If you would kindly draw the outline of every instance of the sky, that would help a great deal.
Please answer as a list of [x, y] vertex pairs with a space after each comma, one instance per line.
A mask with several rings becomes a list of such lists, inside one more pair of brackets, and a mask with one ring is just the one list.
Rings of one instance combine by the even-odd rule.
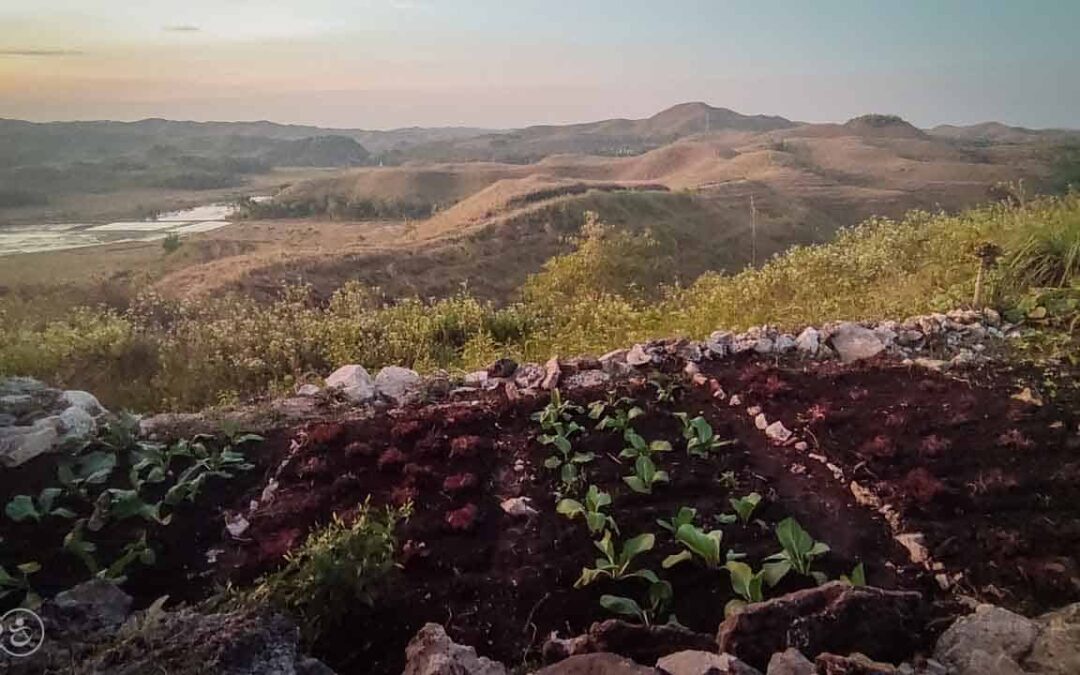
[[413, 126], [468, 126], [494, 128], [647, 116], [678, 102], [702, 101], [748, 114], [774, 114], [809, 122], [840, 121], [868, 112], [898, 114], [920, 127], [993, 120], [1030, 127], [1080, 127], [1080, 0], [815, 0], [738, 2], [721, 0], [228, 0], [0, 0], [0, 117], [36, 120], [116, 119], [267, 120], [335, 127], [383, 129]]

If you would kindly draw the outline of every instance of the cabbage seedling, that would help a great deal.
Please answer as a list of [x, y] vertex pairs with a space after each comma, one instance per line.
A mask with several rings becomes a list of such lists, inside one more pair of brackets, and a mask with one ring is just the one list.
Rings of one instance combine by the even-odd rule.
[[655, 573], [647, 569], [629, 571], [633, 559], [639, 555], [652, 549], [655, 544], [655, 536], [650, 533], [641, 534], [626, 541], [617, 553], [611, 531], [606, 531], [602, 539], [594, 544], [604, 557], [596, 559], [596, 568], [583, 568], [580, 577], [574, 584], [574, 588], [582, 588], [601, 578], [609, 578], [613, 580], [632, 578], [641, 578], [653, 583], [660, 581]]
[[589, 406], [589, 418], [599, 421], [594, 429], [599, 431], [610, 430], [625, 432], [630, 427], [630, 422], [645, 413], [641, 408], [633, 405], [634, 401], [628, 398], [622, 398], [614, 402], [596, 401]]
[[563, 423], [571, 421], [574, 414], [579, 414], [583, 412], [582, 408], [569, 401], [564, 402], [558, 389], [554, 389], [551, 395], [551, 399], [547, 406], [532, 415], [531, 419], [538, 422], [543, 430], [548, 433], [560, 433], [560, 428]]
[[653, 484], [669, 482], [669, 477], [666, 471], [658, 470], [649, 456], [643, 454], [637, 457], [635, 464], [635, 474], [622, 479], [633, 491], [644, 494], [651, 494], [653, 490]]
[[681, 552], [667, 557], [662, 564], [663, 569], [667, 569], [698, 556], [710, 569], [719, 569], [723, 561], [735, 559], [739, 556], [731, 551], [727, 552], [726, 557], [722, 555], [721, 546], [724, 533], [720, 530], [704, 531], [691, 524], [683, 524], [676, 530], [676, 539], [685, 549]]
[[755, 492], [753, 492], [748, 495], [737, 499], [735, 498], [729, 499], [737, 516], [744, 526], [747, 525], [754, 511], [761, 501], [761, 495]]
[[646, 442], [645, 439], [632, 429], [626, 429], [624, 432], [624, 439], [628, 445], [620, 452], [620, 457], [625, 458], [636, 458], [642, 456], [650, 456], [657, 453], [671, 451], [672, 447], [669, 442], [662, 440], [657, 440], [650, 442]]
[[771, 587], [779, 582], [789, 571], [793, 570], [799, 574], [812, 577], [818, 584], [824, 583], [828, 578], [822, 573], [811, 569], [814, 560], [830, 551], [829, 545], [816, 541], [790, 516], [776, 526], [776, 536], [783, 550], [766, 558], [764, 567], [767, 581]]
[[656, 521], [658, 525], [673, 534], [675, 534], [681, 525], [693, 523], [697, 513], [696, 509], [684, 506], [679, 508], [675, 515], [669, 520], [659, 519]]
[[852, 586], [866, 586], [866, 582], [864, 565], [860, 561], [853, 569], [850, 575], [841, 575], [839, 580]]
[[656, 622], [669, 611], [673, 600], [673, 590], [670, 583], [664, 580], [651, 583], [646, 595], [646, 604], [644, 608], [631, 598], [606, 594], [600, 597], [600, 606], [615, 614], [637, 618], [646, 626], [650, 626]]
[[715, 436], [714, 430], [704, 417], [700, 416], [690, 419], [687, 413], [674, 413], [681, 423], [683, 428], [682, 433], [687, 442], [686, 451], [692, 456], [707, 458], [710, 452], [719, 448], [734, 444], [735, 440], [721, 440]]
[[67, 508], [54, 506], [56, 498], [63, 494], [62, 488], [44, 488], [36, 499], [29, 495], [17, 495], [6, 505], [5, 512], [10, 519], [16, 522], [20, 522], [31, 519], [38, 523], [47, 516], [51, 516], [71, 519], [76, 517], [75, 513]]
[[29, 581], [29, 577], [41, 570], [41, 565], [36, 562], [27, 562], [16, 566], [17, 576], [10, 574], [4, 567], [0, 565], [0, 600], [20, 592], [24, 595], [20, 606], [35, 610], [41, 603], [41, 598], [34, 591]]
[[740, 599], [733, 599], [726, 604], [724, 612], [725, 618], [739, 612], [749, 604], [760, 602], [764, 599], [763, 590], [763, 584], [765, 580], [765, 573], [764, 568], [755, 573], [748, 564], [737, 561], [729, 561], [724, 565], [730, 574], [732, 590], [738, 595]]
[[556, 511], [572, 520], [580, 515], [584, 517], [590, 533], [599, 534], [609, 528], [617, 534], [619, 530], [613, 518], [601, 510], [612, 503], [611, 497], [608, 493], [600, 491], [596, 485], [590, 485], [586, 493], [584, 504], [574, 499], [563, 499], [556, 505]]

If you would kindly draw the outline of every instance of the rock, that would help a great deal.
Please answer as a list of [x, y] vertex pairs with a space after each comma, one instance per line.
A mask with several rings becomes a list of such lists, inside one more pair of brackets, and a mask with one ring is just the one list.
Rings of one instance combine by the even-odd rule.
[[787, 353], [797, 348], [796, 340], [791, 335], [783, 334], [776, 338], [774, 345], [774, 351], [778, 353]]
[[478, 507], [474, 504], [470, 503], [461, 508], [447, 512], [445, 516], [445, 520], [447, 524], [452, 530], [459, 531], [469, 531], [474, 527], [478, 512]]
[[809, 444], [805, 441], [798, 441], [793, 446], [796, 451], [802, 452], [806, 452], [809, 448]]
[[[536, 671], [533, 675], [656, 675], [656, 669], [640, 665], [629, 659], [612, 653], [600, 652], [572, 656], [564, 660]], [[453, 671], [453, 675], [465, 675], [474, 671]], [[410, 675], [407, 670], [404, 675]], [[449, 670], [446, 675], [451, 675]]]
[[1024, 663], [1027, 669], [1050, 675], [1066, 675], [1080, 673], [1080, 603], [1075, 603], [1038, 617], [1033, 621], [1039, 626], [1040, 632], [1034, 643], [1030, 654]]
[[734, 336], [731, 332], [723, 331], [714, 331], [706, 341], [705, 346], [709, 353], [716, 358], [721, 358], [729, 354], [733, 353]]
[[95, 396], [88, 392], [77, 390], [68, 390], [63, 393], [62, 399], [67, 406], [80, 408], [95, 417], [102, 415], [106, 412], [104, 408]]
[[754, 415], [754, 424], [757, 429], [761, 431], [765, 431], [768, 427], [769, 423], [764, 413], [757, 412], [756, 414], [751, 411], [750, 414]]
[[0, 466], [11, 468], [17, 467], [43, 454], [53, 451], [60, 442], [60, 436], [54, 423], [50, 420], [43, 420], [45, 424], [36, 423], [32, 426], [10, 426], [0, 428]]
[[463, 382], [465, 386], [473, 388], [478, 388], [484, 385], [489, 378], [488, 374], [486, 370], [476, 371], [466, 374], [463, 379]]
[[506, 675], [506, 669], [502, 664], [483, 657], [479, 657], [473, 647], [460, 645], [451, 640], [441, 625], [427, 622], [412, 639], [406, 648], [406, 664], [402, 675]]
[[45, 391], [47, 388], [45, 384], [33, 378], [27, 377], [9, 377], [0, 379], [0, 397], [12, 395], [27, 395], [34, 394]]
[[226, 513], [225, 516], [226, 529], [230, 536], [234, 538], [241, 538], [250, 527], [250, 523], [241, 513]]
[[856, 653], [849, 656], [843, 656], [827, 653], [822, 653], [815, 660], [815, 664], [820, 675], [893, 675], [897, 672], [895, 667], [887, 663], [876, 662], [862, 654]]
[[608, 364], [612, 362], [619, 361], [625, 362], [628, 351], [627, 349], [616, 349], [605, 354], [599, 357], [599, 361], [602, 367], [607, 367]]
[[679, 344], [675, 349], [676, 356], [684, 361], [695, 363], [699, 362], [704, 358], [704, 354], [701, 345], [696, 342], [688, 341]]
[[911, 362], [915, 365], [922, 368], [936, 372], [942, 372], [949, 367], [950, 363], [947, 361], [922, 357], [917, 357]]
[[819, 331], [812, 327], [806, 327], [798, 336], [795, 340], [795, 345], [798, 350], [808, 355], [816, 355], [819, 349], [821, 339]]
[[649, 364], [652, 362], [652, 358], [645, 350], [641, 344], [635, 344], [626, 355], [626, 361], [630, 366], [641, 367]]
[[530, 518], [538, 514], [538, 511], [531, 506], [531, 499], [527, 497], [515, 497], [501, 501], [500, 506], [504, 512], [513, 517], [519, 517]]
[[808, 660], [798, 649], [789, 648], [783, 651], [773, 654], [768, 663], [766, 675], [816, 675], [816, 670], [814, 663]]
[[61, 636], [70, 636], [76, 639], [103, 631], [112, 631], [118, 628], [127, 618], [131, 610], [132, 598], [112, 582], [101, 579], [93, 579], [58, 594], [46, 604], [42, 611], [43, 617], [47, 622], [49, 631]]
[[521, 389], [534, 389], [540, 387], [546, 377], [546, 373], [545, 368], [535, 363], [527, 363], [519, 366], [515, 372], [513, 377], [515, 385]]
[[317, 385], [308, 383], [310, 384], [303, 384], [296, 389], [296, 394], [301, 397], [312, 397], [316, 396], [321, 392], [321, 388]]
[[774, 653], [792, 647], [811, 657], [823, 652], [842, 653], [861, 652], [877, 659], [899, 662], [915, 650], [923, 624], [922, 596], [916, 592], [891, 591], [869, 587], [855, 587], [839, 582], [831, 582], [814, 588], [799, 591], [749, 606], [739, 613], [727, 618], [719, 627], [717, 641], [720, 651], [732, 654], [755, 667], [763, 667]]
[[760, 354], [768, 354], [773, 352], [775, 348], [775, 341], [768, 337], [758, 337], [753, 346], [754, 351]]
[[566, 390], [602, 388], [607, 387], [611, 380], [611, 376], [603, 370], [589, 370], [575, 373], [562, 379], [562, 387]]
[[368, 372], [361, 365], [346, 365], [334, 371], [326, 380], [326, 388], [339, 390], [350, 400], [357, 403], [366, 403], [375, 397], [375, 386]]
[[561, 373], [560, 365], [557, 357], [553, 357], [545, 363], [545, 374], [541, 384], [541, 388], [549, 391], [554, 389], [558, 386]]
[[991, 308], [984, 308], [983, 313], [985, 323], [990, 326], [996, 327], [1000, 326], [1002, 322], [1002, 318], [999, 312]]
[[90, 440], [96, 432], [97, 426], [95, 419], [91, 414], [81, 407], [73, 406], [61, 412], [57, 417], [57, 429], [60, 434], [60, 444], [74, 446]]
[[1035, 622], [1005, 609], [991, 605], [979, 605], [974, 613], [958, 619], [940, 636], [934, 650], [934, 659], [953, 669], [960, 675], [973, 675], [977, 672], [1011, 672], [1007, 670], [997, 671], [975, 670], [976, 666], [983, 667], [988, 663], [995, 663], [1001, 668], [1009, 668], [1019, 663], [1032, 650], [1039, 633], [1039, 627]]
[[500, 358], [487, 368], [487, 375], [492, 378], [509, 378], [514, 376], [518, 368], [518, 364], [513, 360], [509, 358]]
[[380, 370], [375, 379], [375, 388], [378, 393], [395, 404], [400, 405], [417, 400], [422, 394], [423, 382], [417, 371], [397, 366], [387, 366]]
[[873, 331], [850, 322], [844, 322], [838, 326], [831, 336], [831, 343], [841, 359], [844, 363], [851, 363], [861, 360], [872, 358], [885, 349], [885, 345]]
[[733, 656], [698, 650], [684, 650], [660, 658], [656, 663], [656, 668], [667, 675], [761, 675], [760, 671], [751, 667]]
[[775, 421], [767, 426], [764, 430], [766, 436], [775, 443], [780, 444], [786, 443], [792, 436], [793, 432], [788, 429], [779, 421]]

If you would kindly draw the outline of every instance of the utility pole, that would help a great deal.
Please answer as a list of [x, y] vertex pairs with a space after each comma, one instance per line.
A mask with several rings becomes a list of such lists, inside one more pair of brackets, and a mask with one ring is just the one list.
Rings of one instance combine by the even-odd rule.
[[753, 193], [750, 196], [751, 222], [751, 233], [752, 255], [752, 266], [756, 268], [756, 210]]

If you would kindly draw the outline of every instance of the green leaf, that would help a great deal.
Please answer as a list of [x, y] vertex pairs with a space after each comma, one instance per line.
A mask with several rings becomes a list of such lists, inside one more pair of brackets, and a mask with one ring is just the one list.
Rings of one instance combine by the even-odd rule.
[[6, 515], [12, 520], [16, 522], [22, 522], [28, 519], [32, 519], [37, 522], [41, 520], [41, 516], [34, 504], [33, 498], [28, 495], [17, 495], [6, 505], [5, 510]]
[[641, 479], [636, 476], [628, 476], [623, 477], [623, 481], [635, 492], [643, 494], [651, 494], [652, 490], [650, 485], [644, 483]]
[[545, 468], [553, 470], [558, 468], [562, 463], [561, 459], [554, 455], [547, 458], [544, 463]]
[[747, 602], [741, 599], [735, 598], [726, 603], [724, 610], [724, 615], [725, 619], [735, 615], [744, 610], [748, 606]]
[[662, 569], [668, 569], [686, 561], [691, 560], [693, 556], [691, 552], [685, 549], [677, 554], [670, 555], [665, 558], [662, 563]]
[[577, 452], [572, 456], [571, 461], [579, 464], [592, 462], [595, 458], [595, 454], [591, 452]]
[[590, 532], [597, 533], [603, 530], [607, 525], [609, 521], [608, 516], [599, 512], [587, 512], [585, 515], [587, 526]]
[[636, 617], [644, 621], [645, 618], [644, 613], [638, 604], [632, 599], [624, 597], [604, 594], [600, 597], [600, 605], [605, 609], [611, 612], [619, 615]]
[[652, 550], [655, 544], [655, 536], [651, 533], [644, 533], [626, 541], [622, 548], [620, 559], [621, 564], [627, 564], [636, 556], [647, 551]]
[[607, 576], [602, 570], [593, 568], [583, 568], [578, 579], [574, 584], [574, 587], [580, 589], [593, 583], [598, 579], [604, 576]]
[[864, 565], [860, 561], [853, 569], [850, 576], [845, 575], [841, 575], [840, 580], [853, 586], [866, 586], [866, 582]]
[[645, 483], [650, 485], [654, 482], [656, 474], [656, 467], [653, 461], [646, 455], [640, 455], [635, 462], [635, 467], [636, 475]]
[[563, 499], [556, 504], [556, 512], [572, 519], [581, 513], [585, 513], [585, 509], [581, 503], [572, 499]]
[[68, 519], [73, 519], [77, 517], [77, 514], [73, 511], [69, 509], [63, 507], [59, 507], [51, 511], [49, 514], [58, 517]]
[[116, 466], [117, 460], [115, 453], [97, 451], [80, 458], [76, 464], [76, 480], [92, 484], [100, 484], [106, 482]]
[[650, 452], [668, 452], [672, 451], [672, 447], [669, 441], [663, 440], [658, 440], [650, 443], [649, 448]]
[[38, 498], [38, 504], [42, 513], [44, 514], [53, 510], [52, 507], [57, 497], [59, 497], [63, 492], [62, 488], [50, 487], [42, 490]]
[[652, 583], [659, 583], [659, 578], [652, 570], [644, 569], [643, 570], [639, 570], [623, 575], [623, 578], [627, 579], [634, 578], [639, 578], [644, 579]]
[[788, 573], [791, 569], [790, 561], [784, 560], [779, 561], [767, 562], [763, 564], [762, 571], [765, 583], [770, 587], [776, 586]]
[[601, 540], [593, 544], [598, 548], [608, 561], [615, 562], [616, 560], [616, 554], [614, 545], [612, 541], [612, 536], [610, 532], [605, 532], [605, 533]]
[[112, 498], [109, 513], [118, 520], [134, 517], [141, 517], [148, 520], [157, 522], [161, 521], [159, 504], [149, 504], [143, 501], [136, 490], [125, 490], [111, 489], [107, 491]]
[[564, 455], [570, 453], [572, 448], [570, 441], [565, 436], [559, 435], [553, 436], [553, 443]]
[[37, 573], [42, 569], [41, 565], [37, 562], [33, 561], [17, 565], [17, 569], [23, 574], [28, 576]]
[[707, 533], [689, 524], [685, 524], [679, 527], [676, 533], [676, 538], [694, 553], [700, 557], [711, 567], [719, 566], [721, 554], [721, 545], [723, 534], [719, 529]]

